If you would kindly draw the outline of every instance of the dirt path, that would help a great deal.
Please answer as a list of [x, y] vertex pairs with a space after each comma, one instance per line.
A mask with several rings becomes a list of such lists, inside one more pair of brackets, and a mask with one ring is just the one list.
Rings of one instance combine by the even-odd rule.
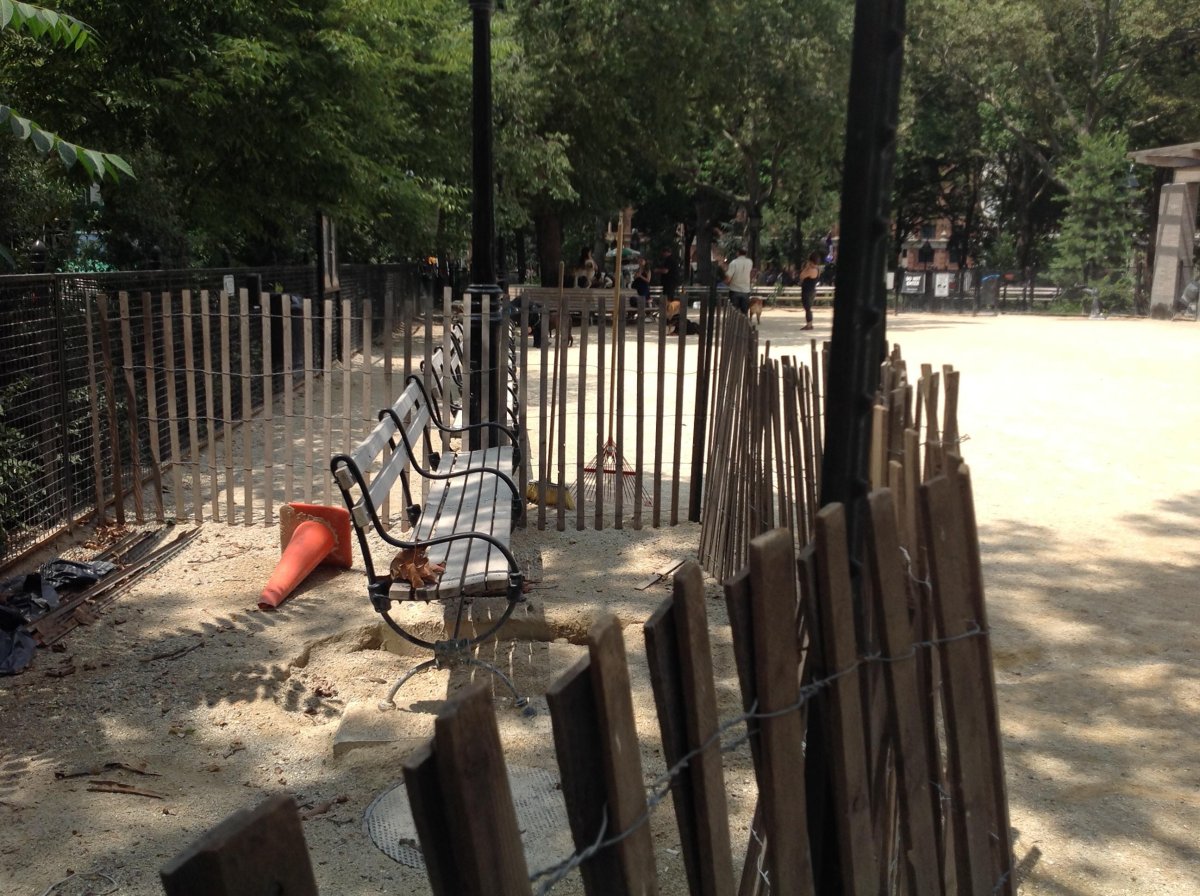
[[[1191, 373], [1200, 367], [1200, 326], [1152, 322], [913, 316], [888, 321], [910, 365], [952, 363], [963, 372], [960, 423], [976, 489], [1018, 858], [1023, 861], [1023, 894], [1053, 896], [1200, 892], [1200, 723], [1200, 685], [1195, 668], [1195, 542], [1200, 530], [1200, 479]], [[307, 591], [273, 615], [257, 612], [254, 598], [278, 556], [274, 530], [208, 525], [190, 549], [108, 608], [98, 623], [71, 635], [66, 653], [42, 655], [30, 673], [0, 683], [0, 813], [7, 830], [0, 852], [0, 893], [37, 896], [73, 872], [107, 874], [125, 894], [158, 894], [157, 867], [223, 816], [282, 789], [319, 814], [304, 823], [321, 891], [329, 894], [426, 893], [423, 875], [385, 858], [362, 833], [362, 812], [400, 776], [400, 760], [432, 730], [433, 708], [460, 681], [443, 674], [418, 678], [400, 694], [405, 710], [391, 714], [396, 742], [333, 754], [332, 739], [347, 706], [370, 707], [411, 659], [386, 651], [359, 572], [317, 575]], [[519, 533], [520, 549], [541, 554], [544, 572], [526, 615], [531, 631], [576, 641], [599, 613], [615, 612], [626, 626], [647, 781], [662, 769], [639, 627], [666, 593], [664, 584], [637, 590], [653, 574], [694, 551], [698, 529], [689, 525], [656, 531]], [[566, 639], [497, 651], [522, 690], [538, 694], [580, 654]], [[510, 763], [552, 769], [549, 719], [500, 710], [501, 733]], [[731, 754], [728, 771], [735, 851], [741, 852], [755, 793], [745, 750]], [[721, 601], [711, 606], [721, 713], [734, 714], [738, 700]], [[671, 813], [659, 811], [654, 834], [666, 894], [681, 893]], [[807, 346], [800, 314], [770, 310], [762, 322], [774, 352]], [[90, 780], [118, 780], [163, 798], [88, 791]], [[818, 338], [829, 334], [827, 312], [818, 314]], [[553, 892], [579, 893], [570, 879]], [[89, 777], [55, 777], [93, 769]]]

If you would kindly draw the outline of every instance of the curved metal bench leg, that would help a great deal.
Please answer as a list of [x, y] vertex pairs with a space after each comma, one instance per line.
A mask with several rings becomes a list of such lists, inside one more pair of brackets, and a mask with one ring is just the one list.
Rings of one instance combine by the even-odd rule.
[[391, 686], [385, 699], [379, 703], [379, 708], [383, 710], [395, 708], [394, 701], [395, 696], [404, 684], [418, 674], [429, 669], [439, 667], [439, 661], [435, 659], [430, 659], [419, 664], [408, 671]]
[[461, 665], [467, 665], [482, 668], [500, 679], [512, 695], [516, 707], [526, 709], [526, 714], [532, 715], [528, 698], [520, 694], [511, 678], [503, 671], [491, 663], [457, 652], [447, 655], [443, 655], [422, 662], [408, 671], [391, 686], [386, 697], [379, 704], [380, 710], [395, 709], [394, 698], [403, 685], [415, 676], [430, 669], [452, 668]]
[[515, 706], [521, 708], [527, 707], [529, 703], [528, 698], [521, 695], [516, 688], [514, 683], [506, 673], [492, 664], [473, 657], [464, 657], [458, 661], [463, 664], [479, 667], [488, 671], [500, 679], [512, 694]]

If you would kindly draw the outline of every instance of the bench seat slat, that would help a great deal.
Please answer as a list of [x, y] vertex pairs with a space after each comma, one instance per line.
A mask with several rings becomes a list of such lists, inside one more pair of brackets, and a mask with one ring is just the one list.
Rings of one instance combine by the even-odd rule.
[[[511, 492], [507, 484], [494, 475], [478, 473], [453, 480], [447, 489], [434, 534], [473, 532], [491, 535], [504, 544], [508, 543], [512, 520]], [[509, 570], [507, 560], [500, 551], [482, 540], [469, 538], [431, 547], [430, 560], [447, 563], [447, 571], [438, 586], [439, 596], [503, 586], [507, 581]], [[511, 470], [512, 450], [509, 445], [460, 455], [454, 469], [478, 470], [483, 467]]]

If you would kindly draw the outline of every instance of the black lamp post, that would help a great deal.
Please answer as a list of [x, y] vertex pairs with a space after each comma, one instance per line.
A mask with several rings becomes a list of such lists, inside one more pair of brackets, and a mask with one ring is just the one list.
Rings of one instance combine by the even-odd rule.
[[[499, 300], [502, 292], [497, 282], [494, 252], [494, 217], [490, 26], [495, 0], [469, 0], [473, 21], [472, 167], [473, 175], [473, 206], [472, 251], [469, 284], [466, 291], [469, 301], [471, 347], [470, 352], [470, 393], [467, 424], [478, 424], [488, 418], [499, 419], [496, 410], [503, 405], [498, 399], [504, 387], [500, 372], [500, 341]], [[491, 373], [492, 394], [484, 402], [483, 389], [483, 298], [490, 297], [488, 356], [486, 363]], [[470, 434], [469, 445], [472, 450], [482, 448], [482, 429], [475, 429]]]

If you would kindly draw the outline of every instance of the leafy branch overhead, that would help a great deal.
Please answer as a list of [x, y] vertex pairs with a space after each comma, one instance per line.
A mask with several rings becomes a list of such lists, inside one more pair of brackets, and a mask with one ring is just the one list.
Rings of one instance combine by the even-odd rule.
[[[61, 161], [69, 168], [78, 163], [93, 181], [102, 181], [106, 175], [116, 181], [122, 175], [134, 177], [132, 168], [121, 156], [83, 147], [68, 141], [40, 126], [32, 120], [19, 114], [9, 106], [0, 101], [0, 126], [6, 125], [17, 139], [30, 142], [36, 150], [44, 154], [56, 153]], [[77, 50], [96, 38], [87, 25], [72, 16], [43, 7], [11, 0], [0, 0], [0, 31], [22, 32], [51, 44]]]
[[79, 49], [89, 40], [94, 39], [94, 35], [87, 25], [69, 15], [49, 9], [11, 0], [0, 0], [0, 28], [26, 32], [35, 38], [47, 40], [53, 44]]

